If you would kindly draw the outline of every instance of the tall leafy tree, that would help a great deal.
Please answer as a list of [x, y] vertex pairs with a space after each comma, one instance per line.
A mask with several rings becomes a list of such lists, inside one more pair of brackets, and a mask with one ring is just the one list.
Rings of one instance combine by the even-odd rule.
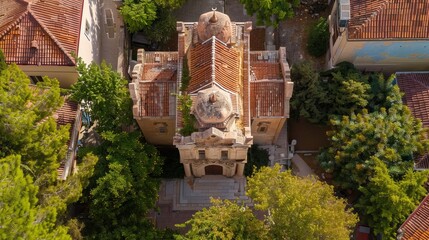
[[256, 209], [268, 211], [268, 215], [266, 219], [269, 224], [269, 235], [271, 239], [348, 239], [357, 221], [357, 216], [352, 213], [352, 209], [347, 209], [345, 200], [337, 198], [334, 194], [332, 186], [312, 178], [302, 178], [292, 175], [290, 171], [280, 172], [280, 166], [276, 165], [274, 168], [264, 167], [248, 179], [247, 193], [254, 201]]
[[157, 9], [155, 1], [147, 0], [125, 0], [123, 5], [120, 9], [120, 12], [123, 17], [124, 21], [127, 26], [128, 31], [132, 32], [136, 32], [142, 29], [147, 26], [150, 26], [156, 18], [156, 13]]
[[131, 125], [132, 121], [132, 112], [130, 111], [132, 103], [127, 86], [127, 81], [114, 71], [104, 62], [99, 65], [92, 63], [87, 65], [80, 59], [77, 60], [77, 70], [79, 74], [78, 80], [72, 87], [72, 98], [81, 103], [84, 111], [89, 113], [92, 119], [97, 122], [97, 129], [99, 132], [110, 131], [120, 132], [123, 126]]
[[361, 74], [350, 64], [342, 64], [336, 68], [325, 73], [317, 74], [310, 63], [301, 63], [293, 66], [291, 70], [291, 78], [296, 84], [294, 91], [294, 95], [291, 100], [291, 108], [296, 111], [299, 116], [307, 118], [311, 122], [324, 124], [328, 122], [330, 116], [341, 115], [347, 115], [358, 112], [367, 106], [370, 95], [370, 85], [368, 84], [367, 77]]
[[143, 31], [148, 39], [154, 42], [163, 43], [167, 42], [172, 33], [175, 31], [175, 25], [176, 21], [172, 15], [172, 11], [180, 7], [186, 0], [159, 0], [155, 1], [147, 0], [125, 0], [124, 5], [120, 8], [120, 12], [123, 17], [129, 32], [134, 33], [139, 31]]
[[59, 166], [60, 160], [64, 157], [65, 153], [66, 142], [68, 138], [68, 126], [58, 127], [53, 117], [55, 110], [61, 106], [63, 100], [60, 94], [59, 84], [57, 80], [45, 77], [43, 82], [39, 82], [37, 86], [29, 87], [30, 80], [16, 65], [12, 64], [5, 70], [0, 73], [0, 116], [0, 157], [3, 157], [14, 154], [18, 154], [22, 156], [22, 163], [29, 167], [27, 173], [35, 177], [36, 184], [40, 187], [44, 187], [56, 181], [57, 174], [56, 170]]
[[37, 196], [38, 188], [34, 185], [30, 176], [24, 174], [21, 168], [21, 161], [19, 155], [11, 155], [0, 160], [0, 201], [1, 205], [0, 210], [0, 239], [71, 239], [67, 233], [67, 229], [62, 226], [56, 226], [56, 212], [50, 209], [43, 208], [37, 205]]
[[159, 184], [158, 180], [152, 177], [160, 174], [161, 168], [161, 160], [156, 149], [152, 146], [140, 143], [140, 132], [128, 133], [119, 133], [115, 134], [107, 132], [103, 134], [104, 141], [99, 150], [106, 153], [105, 158], [100, 160], [95, 170], [94, 182], [90, 190], [89, 202], [90, 212], [90, 222], [86, 225], [92, 227], [88, 230], [93, 238], [98, 239], [155, 239], [156, 233], [152, 225], [146, 217], [147, 212], [155, 206]]
[[326, 99], [327, 92], [322, 91], [321, 81], [318, 74], [315, 70], [310, 62], [301, 62], [293, 65], [291, 69], [291, 78], [294, 83], [294, 92], [290, 102], [291, 109], [291, 113], [296, 117], [303, 117], [307, 119], [311, 122], [318, 123], [323, 119], [326, 118], [326, 113], [321, 111], [320, 106], [321, 104], [326, 103]]
[[401, 181], [395, 181], [390, 177], [389, 172], [385, 164], [377, 158], [373, 156], [374, 168], [374, 173], [367, 185], [358, 187], [362, 194], [356, 206], [363, 214], [370, 227], [372, 227], [375, 234], [382, 234], [387, 239], [396, 239], [396, 231], [418, 204], [425, 195], [426, 191], [423, 185], [426, 181], [428, 176], [428, 172], [420, 172], [414, 173], [410, 169]]
[[414, 118], [406, 106], [399, 105], [391, 108], [387, 111], [383, 108], [378, 112], [369, 113], [365, 110], [361, 113], [349, 116], [335, 117], [330, 122], [332, 130], [327, 133], [331, 143], [330, 147], [326, 149], [320, 154], [319, 159], [327, 172], [333, 173], [335, 181], [342, 187], [349, 189], [357, 189], [359, 185], [366, 184], [371, 176], [374, 166], [373, 157], [378, 158], [386, 164], [391, 175], [396, 179], [400, 179], [413, 164], [412, 158], [414, 153], [421, 153], [428, 148], [428, 141], [425, 137], [425, 132], [420, 121]]
[[240, 3], [244, 4], [245, 10], [246, 8], [247, 13], [251, 15], [256, 14], [258, 24], [265, 25], [271, 25], [277, 27], [279, 22], [288, 18], [292, 18], [294, 15], [294, 8], [299, 6], [301, 0], [244, 0], [240, 0]]
[[192, 218], [186, 222], [177, 226], [182, 227], [190, 226], [189, 231], [183, 236], [178, 236], [177, 239], [208, 239], [253, 240], [251, 239], [257, 240], [268, 239], [268, 229], [263, 222], [257, 219], [253, 214], [252, 210], [245, 206], [241, 206], [228, 200], [212, 199], [212, 205], [210, 208], [204, 209], [194, 214]]
[[395, 75], [391, 75], [387, 80], [382, 73], [377, 73], [379, 74], [374, 74], [370, 75], [369, 79], [369, 83], [371, 87], [371, 91], [370, 98], [368, 103], [368, 107], [369, 111], [378, 111], [382, 108], [388, 109], [395, 106], [402, 105], [402, 95], [398, 86], [394, 83]]

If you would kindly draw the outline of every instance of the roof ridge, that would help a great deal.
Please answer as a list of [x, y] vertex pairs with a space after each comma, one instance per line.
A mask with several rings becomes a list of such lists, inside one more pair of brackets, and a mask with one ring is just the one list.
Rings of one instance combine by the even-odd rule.
[[29, 12], [28, 7], [27, 10], [24, 11], [16, 20], [9, 24], [9, 25], [4, 31], [0, 33], [0, 38], [4, 37], [7, 33], [9, 31], [10, 31], [12, 27], [16, 26], [18, 22], [20, 22]]
[[54, 36], [50, 31], [38, 18], [35, 13], [31, 10], [30, 6], [29, 4], [28, 10], [27, 10], [36, 21], [41, 27], [49, 36], [61, 50], [67, 56], [71, 62], [75, 64], [76, 63], [73, 57], [66, 51], [62, 45]]
[[212, 75], [211, 73], [212, 80], [211, 78], [212, 82], [216, 82], [216, 38], [214, 35], [212, 38], [212, 53], [211, 51], [212, 59], [211, 57], [212, 62], [211, 66], [212, 70]]

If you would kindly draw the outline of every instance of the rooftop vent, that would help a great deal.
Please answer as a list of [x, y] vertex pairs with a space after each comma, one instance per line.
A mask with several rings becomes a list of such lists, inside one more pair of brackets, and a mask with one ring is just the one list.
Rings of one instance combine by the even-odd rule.
[[350, 0], [340, 0], [339, 3], [339, 27], [344, 28], [346, 27], [348, 22], [350, 19]]

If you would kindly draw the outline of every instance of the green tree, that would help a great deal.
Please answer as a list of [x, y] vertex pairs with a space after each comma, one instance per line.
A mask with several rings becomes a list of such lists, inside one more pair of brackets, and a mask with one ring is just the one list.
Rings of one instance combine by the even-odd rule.
[[143, 29], [144, 28], [151, 25], [156, 18], [156, 13], [157, 9], [155, 1], [147, 0], [125, 0], [121, 8], [120, 7], [120, 12], [126, 25], [129, 32], [133, 33]]
[[21, 169], [20, 155], [11, 155], [0, 160], [0, 201], [1, 205], [0, 212], [0, 239], [71, 239], [67, 232], [67, 228], [60, 226], [56, 226], [56, 212], [49, 209], [44, 209], [37, 205], [37, 198], [36, 196], [38, 189], [33, 183], [30, 177], [25, 175]]
[[327, 72], [319, 74], [316, 73], [310, 63], [300, 63], [293, 66], [291, 70], [291, 79], [295, 82], [294, 93], [291, 102], [292, 109], [296, 111], [299, 116], [307, 118], [311, 123], [320, 123], [324, 124], [328, 122], [330, 116], [341, 115], [347, 115], [358, 112], [367, 106], [370, 95], [370, 87], [367, 81], [367, 77], [361, 74], [350, 64], [342, 64], [336, 68]]
[[348, 116], [336, 117], [332, 119], [330, 123], [332, 128], [327, 134], [331, 142], [331, 146], [323, 151], [319, 156], [322, 166], [329, 172], [334, 174], [334, 178], [341, 187], [348, 189], [357, 189], [359, 185], [366, 184], [371, 174], [374, 167], [373, 157], [378, 158], [387, 165], [390, 174], [396, 179], [400, 179], [413, 164], [412, 158], [415, 153], [421, 153], [428, 148], [428, 141], [425, 137], [425, 132], [420, 121], [414, 118], [406, 106], [399, 105], [391, 108], [387, 111], [382, 107], [379, 112], [369, 113], [365, 110], [361, 113]]
[[7, 66], [5, 57], [3, 52], [0, 48], [0, 73], [3, 70], [7, 69]]
[[326, 113], [320, 110], [320, 105], [326, 103], [326, 98], [327, 92], [323, 91], [320, 80], [319, 75], [314, 69], [311, 63], [307, 62], [301, 62], [293, 65], [291, 69], [291, 78], [294, 83], [294, 92], [290, 101], [291, 111], [294, 117], [303, 117], [314, 123], [320, 123], [322, 119], [326, 118]]
[[329, 26], [327, 21], [325, 18], [321, 17], [311, 28], [309, 32], [308, 40], [307, 45], [307, 50], [309, 54], [316, 57], [320, 57], [324, 55], [328, 49], [329, 43]]
[[256, 14], [258, 24], [263, 25], [271, 25], [277, 27], [279, 22], [288, 18], [292, 18], [294, 15], [294, 8], [299, 6], [301, 0], [244, 0], [240, 0], [240, 3], [244, 4], [244, 6], [248, 14], [251, 15]]
[[161, 170], [161, 160], [158, 155], [157, 151], [153, 146], [142, 144], [140, 138], [141, 136], [139, 132], [127, 133], [114, 133], [107, 132], [102, 134], [104, 141], [98, 150], [106, 155], [100, 156], [100, 160], [96, 167], [93, 186], [90, 187], [89, 206], [90, 222], [85, 226], [90, 226], [89, 235], [96, 239], [154, 239], [157, 234], [152, 225], [146, 217], [148, 210], [153, 208], [156, 202], [159, 184], [158, 180], [152, 177], [159, 175]]
[[155, 1], [147, 0], [125, 0], [123, 6], [119, 9], [129, 32], [134, 33], [142, 30], [149, 39], [154, 42], [160, 42], [165, 43], [174, 31], [176, 21], [172, 15], [172, 11], [180, 7], [186, 0], [159, 0]]
[[377, 74], [373, 74], [369, 76], [369, 83], [371, 87], [371, 92], [369, 101], [368, 108], [370, 112], [378, 111], [382, 108], [389, 109], [394, 106], [402, 105], [402, 95], [398, 86], [394, 83], [395, 75], [391, 75], [387, 80], [381, 72]]
[[22, 156], [22, 161], [28, 168], [27, 174], [34, 176], [36, 184], [40, 187], [44, 187], [56, 181], [57, 175], [56, 171], [62, 158], [65, 154], [69, 126], [58, 127], [53, 117], [54, 112], [60, 107], [63, 102], [60, 92], [59, 84], [57, 80], [45, 77], [43, 82], [39, 82], [37, 86], [31, 87], [29, 79], [16, 65], [11, 64], [8, 68], [0, 73], [0, 116], [0, 157], [3, 157], [14, 154], [18, 154]]
[[99, 132], [110, 131], [120, 132], [123, 126], [129, 126], [132, 122], [132, 113], [131, 109], [132, 103], [127, 86], [127, 81], [114, 71], [103, 61], [100, 66], [94, 63], [87, 65], [80, 59], [77, 60], [77, 70], [79, 74], [78, 80], [72, 87], [72, 98], [77, 101], [80, 102], [85, 112], [88, 112], [93, 120], [97, 122], [97, 129]]
[[247, 190], [247, 195], [253, 199], [256, 209], [268, 211], [268, 215], [265, 220], [269, 223], [269, 233], [271, 239], [349, 239], [353, 228], [357, 222], [357, 216], [352, 213], [352, 209], [346, 209], [346, 204], [345, 200], [335, 197], [332, 186], [330, 186], [313, 178], [302, 178], [292, 175], [290, 171], [280, 172], [280, 166], [271, 167], [262, 167], [258, 172], [248, 179]]
[[252, 210], [245, 206], [241, 206], [233, 202], [227, 200], [211, 199], [213, 205], [209, 208], [206, 208], [194, 214], [192, 218], [185, 223], [176, 225], [179, 227], [185, 227], [189, 226], [190, 230], [183, 236], [177, 236], [177, 239], [199, 239], [246, 240], [255, 239], [253, 240], [268, 239], [268, 230], [262, 221], [259, 220], [253, 215]]
[[374, 163], [374, 173], [367, 185], [359, 187], [359, 191], [361, 191], [362, 195], [355, 207], [362, 212], [369, 225], [373, 230], [375, 234], [381, 233], [387, 239], [396, 239], [396, 231], [418, 204], [427, 192], [423, 186], [428, 176], [428, 172], [419, 172], [415, 173], [410, 170], [401, 181], [395, 182], [390, 176], [386, 165], [380, 160], [373, 156], [372, 160]]
[[332, 72], [332, 77], [328, 77], [326, 84], [322, 84], [322, 88], [326, 95], [325, 104], [320, 104], [320, 111], [325, 112], [326, 116], [322, 121], [327, 122], [328, 118], [333, 115], [349, 115], [358, 112], [367, 106], [369, 97], [369, 91], [370, 87], [366, 80], [366, 76], [363, 76], [358, 72], [353, 69], [343, 73], [339, 68], [336, 72]]

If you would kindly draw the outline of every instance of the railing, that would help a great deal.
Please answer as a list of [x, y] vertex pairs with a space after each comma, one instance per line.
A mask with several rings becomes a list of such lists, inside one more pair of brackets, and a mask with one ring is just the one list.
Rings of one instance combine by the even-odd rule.
[[80, 129], [82, 122], [82, 112], [80, 109], [80, 105], [78, 105], [78, 108], [74, 124], [72, 130], [71, 139], [70, 137], [70, 142], [65, 159], [65, 164], [63, 172], [60, 178], [62, 180], [66, 180], [67, 178], [70, 174], [71, 170], [73, 170], [73, 165], [76, 153], [76, 147]]

